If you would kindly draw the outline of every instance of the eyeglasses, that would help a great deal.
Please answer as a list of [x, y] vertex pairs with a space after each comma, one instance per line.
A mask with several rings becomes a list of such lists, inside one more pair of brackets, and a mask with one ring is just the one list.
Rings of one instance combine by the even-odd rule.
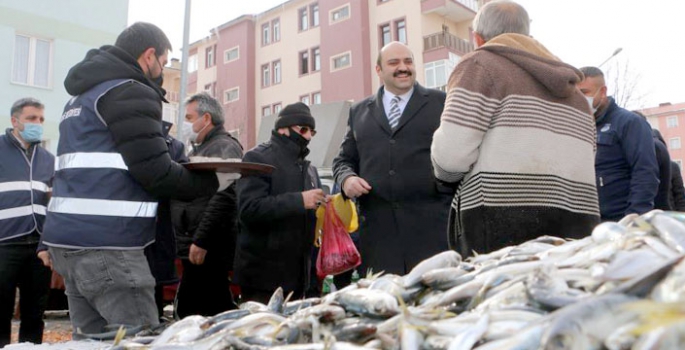
[[298, 126], [294, 125], [296, 126], [292, 126], [299, 134], [304, 135], [308, 132], [311, 132], [311, 135], [314, 136], [317, 134], [317, 131], [310, 127], [306, 126]]

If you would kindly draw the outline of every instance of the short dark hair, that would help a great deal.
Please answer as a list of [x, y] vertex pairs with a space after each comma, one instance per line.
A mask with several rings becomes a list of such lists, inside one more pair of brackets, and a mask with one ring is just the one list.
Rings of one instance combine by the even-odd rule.
[[32, 107], [40, 109], [44, 109], [44, 105], [38, 100], [30, 97], [25, 97], [27, 98], [22, 98], [13, 103], [11, 107], [11, 117], [18, 117], [22, 112], [24, 107]]
[[165, 33], [158, 27], [153, 24], [144, 22], [136, 22], [124, 30], [117, 38], [115, 45], [128, 53], [133, 57], [137, 59], [149, 48], [154, 48], [157, 55], [158, 56], [172, 50], [171, 44]]
[[591, 77], [600, 77], [604, 78], [604, 76], [603, 72], [599, 68], [592, 66], [587, 66], [579, 69], [583, 74], [586, 78]]
[[196, 110], [199, 116], [209, 113], [211, 117], [212, 124], [216, 126], [219, 125], [223, 125], [225, 120], [224, 115], [223, 109], [221, 105], [218, 100], [214, 98], [205, 92], [201, 92], [191, 96], [186, 102], [186, 105], [189, 105], [190, 103], [197, 102]]

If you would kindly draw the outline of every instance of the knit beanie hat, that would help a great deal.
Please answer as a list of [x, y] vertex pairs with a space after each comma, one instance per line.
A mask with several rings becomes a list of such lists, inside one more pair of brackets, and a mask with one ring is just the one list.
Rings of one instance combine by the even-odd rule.
[[299, 125], [308, 126], [315, 130], [315, 120], [312, 115], [308, 106], [302, 102], [298, 102], [293, 104], [288, 105], [280, 111], [275, 123], [275, 129]]

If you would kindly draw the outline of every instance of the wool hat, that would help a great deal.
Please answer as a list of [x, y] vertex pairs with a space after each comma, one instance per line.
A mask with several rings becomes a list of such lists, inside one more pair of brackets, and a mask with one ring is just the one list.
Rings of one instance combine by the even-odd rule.
[[275, 123], [275, 129], [283, 128], [298, 125], [308, 126], [315, 130], [315, 120], [312, 115], [308, 106], [300, 101], [286, 106], [280, 111]]

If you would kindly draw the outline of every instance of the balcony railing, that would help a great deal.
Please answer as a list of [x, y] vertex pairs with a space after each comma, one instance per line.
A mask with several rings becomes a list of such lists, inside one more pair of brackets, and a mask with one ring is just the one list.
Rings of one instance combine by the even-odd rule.
[[476, 0], [452, 0], [454, 1], [461, 4], [466, 7], [474, 11], [474, 12], [478, 12], [478, 1]]
[[439, 33], [435, 33], [424, 37], [424, 51], [428, 51], [439, 48], [446, 48], [460, 55], [461, 56], [474, 50], [472, 44], [467, 41], [447, 32], [441, 32]]

